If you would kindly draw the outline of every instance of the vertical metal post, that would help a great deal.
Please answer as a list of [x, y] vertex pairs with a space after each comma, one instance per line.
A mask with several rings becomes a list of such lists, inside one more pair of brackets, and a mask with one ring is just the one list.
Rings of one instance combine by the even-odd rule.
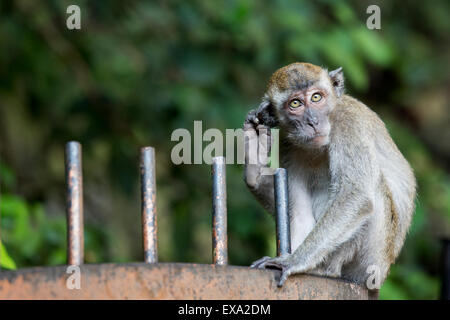
[[157, 220], [156, 197], [156, 186], [155, 163], [155, 150], [151, 147], [141, 148], [140, 159], [141, 198], [142, 230], [143, 236], [144, 258], [146, 263], [154, 263], [158, 262], [157, 245]]
[[224, 157], [213, 157], [212, 171], [213, 187], [212, 186], [213, 208], [212, 226], [213, 228], [212, 238], [213, 246], [213, 263], [217, 265], [228, 265], [227, 238], [227, 204], [226, 181], [226, 166]]
[[285, 254], [291, 253], [290, 228], [289, 208], [288, 201], [288, 181], [287, 170], [283, 168], [279, 168], [275, 170], [274, 181], [274, 193], [276, 216], [276, 230], [277, 252], [278, 256]]
[[67, 239], [68, 243], [67, 262], [70, 265], [79, 265], [83, 264], [84, 258], [84, 237], [83, 214], [83, 189], [82, 166], [82, 151], [80, 143], [74, 141], [66, 143], [65, 154], [65, 163], [66, 185], [67, 195], [66, 202], [67, 224]]
[[441, 299], [444, 300], [450, 300], [450, 239], [442, 239], [442, 278], [441, 295]]

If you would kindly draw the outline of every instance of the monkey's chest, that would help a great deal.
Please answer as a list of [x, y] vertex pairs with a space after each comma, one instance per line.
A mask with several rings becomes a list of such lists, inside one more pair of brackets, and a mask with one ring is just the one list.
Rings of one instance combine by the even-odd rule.
[[326, 210], [329, 196], [328, 193], [328, 186], [325, 180], [316, 181], [314, 184], [310, 184], [309, 179], [307, 179], [303, 176], [299, 176], [295, 174], [290, 174], [289, 179], [289, 192], [290, 214], [291, 224], [290, 222], [291, 236], [291, 248], [293, 252], [304, 240], [311, 231], [318, 220], [322, 216]]
[[306, 169], [300, 167], [298, 170], [292, 170], [289, 176], [289, 192], [291, 208], [291, 215], [296, 216], [311, 216], [316, 221], [322, 216], [328, 207], [330, 195], [330, 177], [327, 170], [315, 170], [311, 172]]

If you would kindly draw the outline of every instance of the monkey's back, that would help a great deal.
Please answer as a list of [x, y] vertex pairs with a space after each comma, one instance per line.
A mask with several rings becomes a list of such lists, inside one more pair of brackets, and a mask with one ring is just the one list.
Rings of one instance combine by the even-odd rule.
[[347, 120], [349, 126], [356, 126], [358, 130], [364, 130], [363, 132], [355, 133], [361, 139], [361, 143], [368, 144], [369, 149], [378, 173], [379, 182], [378, 183], [378, 198], [383, 200], [386, 213], [382, 232], [386, 232], [387, 251], [392, 263], [398, 255], [403, 244], [406, 234], [411, 223], [412, 216], [414, 209], [414, 203], [416, 192], [416, 183], [412, 168], [401, 153], [391, 137], [384, 123], [375, 112], [356, 99], [346, 95], [343, 98], [344, 103], [339, 105], [340, 111], [346, 115], [342, 118]]

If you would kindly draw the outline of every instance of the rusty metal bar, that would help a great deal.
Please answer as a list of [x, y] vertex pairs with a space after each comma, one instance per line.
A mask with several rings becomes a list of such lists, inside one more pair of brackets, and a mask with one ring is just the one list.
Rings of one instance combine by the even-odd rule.
[[226, 181], [226, 166], [224, 157], [214, 157], [212, 165], [212, 172], [213, 186], [212, 190], [213, 204], [213, 214], [212, 225], [213, 231], [212, 235], [213, 247], [213, 263], [217, 265], [228, 265], [227, 238], [227, 204]]
[[83, 264], [84, 258], [84, 238], [83, 215], [83, 190], [82, 167], [82, 153], [81, 144], [75, 141], [71, 141], [66, 144], [65, 153], [65, 167], [67, 195], [66, 201], [67, 225], [67, 243], [68, 247], [67, 258], [67, 263], [70, 265], [79, 265]]
[[143, 235], [144, 258], [146, 263], [154, 263], [158, 262], [157, 245], [157, 220], [156, 197], [156, 186], [155, 163], [155, 150], [151, 147], [141, 148], [140, 159], [141, 196], [142, 231]]
[[291, 253], [290, 232], [290, 220], [289, 216], [288, 195], [288, 181], [287, 170], [283, 168], [279, 168], [275, 171], [274, 180], [274, 192], [276, 215], [276, 230], [277, 252], [278, 256], [285, 254]]

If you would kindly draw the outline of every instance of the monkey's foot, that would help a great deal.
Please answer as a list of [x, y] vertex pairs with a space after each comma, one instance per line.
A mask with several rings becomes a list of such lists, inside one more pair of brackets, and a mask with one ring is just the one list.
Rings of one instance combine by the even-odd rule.
[[283, 256], [272, 258], [266, 256], [252, 263], [250, 267], [253, 268], [263, 269], [268, 268], [275, 268], [281, 270], [281, 275], [278, 284], [279, 287], [283, 286], [289, 275], [297, 271], [293, 268], [296, 266], [292, 261], [292, 255], [283, 255]]

